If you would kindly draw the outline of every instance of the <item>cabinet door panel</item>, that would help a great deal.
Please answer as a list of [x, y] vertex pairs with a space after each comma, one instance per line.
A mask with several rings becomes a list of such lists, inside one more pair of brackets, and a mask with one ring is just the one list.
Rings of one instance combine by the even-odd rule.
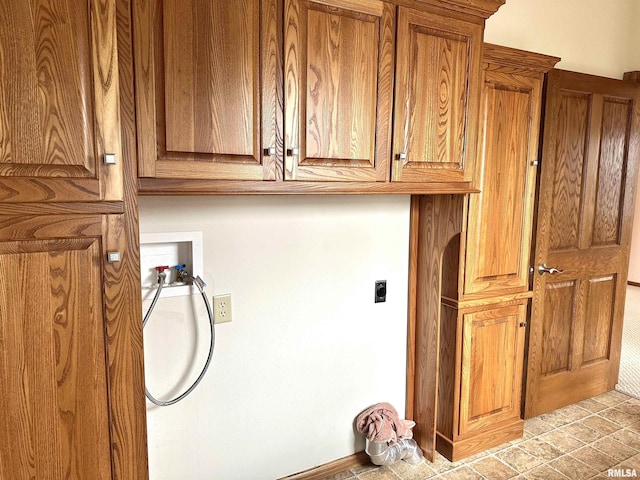
[[286, 149], [298, 148], [298, 153], [286, 152], [285, 178], [291, 180], [342, 181], [385, 181], [388, 176], [388, 160], [390, 153], [390, 124], [393, 64], [393, 7], [382, 2], [328, 1], [289, 0], [287, 4], [286, 63]]
[[482, 25], [444, 17], [435, 13], [421, 12], [399, 7], [395, 111], [394, 116], [394, 156], [392, 178], [396, 181], [419, 182], [463, 182], [472, 180], [476, 136], [475, 125], [477, 116]]
[[0, 273], [7, 281], [0, 282], [0, 342], [2, 349], [0, 356], [0, 388], [3, 393], [5, 417], [0, 424], [0, 438], [1, 466], [7, 478], [82, 478], [103, 479], [112, 478], [111, 463], [106, 361], [101, 272], [102, 245], [99, 238], [78, 237], [52, 240], [0, 241]]
[[541, 79], [486, 71], [482, 97], [479, 148], [483, 150], [480, 156], [484, 170], [478, 183], [481, 193], [470, 194], [467, 234], [466, 268], [464, 294], [523, 291], [528, 289], [529, 257], [536, 170], [534, 163], [537, 157], [537, 127], [539, 120], [541, 85]]
[[526, 305], [519, 305], [488, 310], [464, 315], [463, 326], [460, 412], [459, 435], [484, 428], [490, 424], [519, 417], [524, 346], [524, 328], [519, 325], [526, 320]]
[[276, 69], [277, 59], [276, 0], [244, 0], [233, 2], [222, 0], [153, 0], [148, 2], [140, 0], [135, 2], [135, 61], [137, 92], [139, 164], [139, 175], [143, 177], [223, 179], [275, 179], [275, 155], [262, 150], [276, 146], [276, 127], [278, 112], [276, 105]]
[[[0, 4], [0, 42], [0, 202], [122, 200], [122, 180], [115, 11], [115, 0], [39, 0], [28, 2], [21, 0], [7, 0]], [[103, 160], [106, 153], [116, 154], [116, 165], [105, 165]]]
[[166, 147], [167, 151], [215, 154], [257, 155], [259, 143], [254, 137], [259, 110], [254, 89], [256, 82], [258, 58], [259, 2], [238, 2], [231, 7], [219, 2], [193, 2], [185, 8], [183, 2], [163, 1], [165, 56], [165, 109]]

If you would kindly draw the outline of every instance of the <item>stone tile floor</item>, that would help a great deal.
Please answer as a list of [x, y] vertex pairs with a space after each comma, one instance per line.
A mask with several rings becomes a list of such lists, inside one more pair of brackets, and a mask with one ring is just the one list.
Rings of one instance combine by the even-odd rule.
[[607, 393], [526, 421], [524, 437], [463, 460], [452, 463], [438, 453], [435, 463], [426, 461], [414, 466], [401, 461], [390, 466], [378, 467], [373, 465], [360, 467], [329, 476], [323, 480], [423, 480], [427, 479], [450, 480], [567, 480], [583, 480], [613, 478], [607, 474], [609, 469], [627, 469], [627, 476], [640, 477], [640, 400], [615, 391]]

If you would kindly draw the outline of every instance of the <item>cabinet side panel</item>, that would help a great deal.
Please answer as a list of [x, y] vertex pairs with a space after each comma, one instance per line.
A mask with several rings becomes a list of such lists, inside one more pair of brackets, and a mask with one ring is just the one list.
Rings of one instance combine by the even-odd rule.
[[437, 431], [439, 433], [449, 439], [453, 439], [455, 416], [455, 404], [457, 403], [455, 398], [456, 384], [456, 380], [458, 376], [457, 361], [457, 357], [458, 313], [456, 309], [442, 303], [441, 308], [440, 347], [440, 357], [438, 381]]

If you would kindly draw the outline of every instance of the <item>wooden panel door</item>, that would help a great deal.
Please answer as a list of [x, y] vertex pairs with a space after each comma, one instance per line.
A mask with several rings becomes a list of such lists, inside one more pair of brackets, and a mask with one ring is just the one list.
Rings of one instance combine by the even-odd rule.
[[0, 424], [0, 478], [47, 478], [111, 479], [112, 473], [111, 442], [120, 443], [111, 435], [108, 390], [108, 359], [106, 349], [107, 340], [103, 293], [103, 245], [101, 241], [102, 221], [100, 217], [77, 216], [41, 221], [35, 217], [12, 220], [2, 216], [0, 230], [0, 274], [4, 280], [0, 284], [0, 387], [3, 397], [3, 420]]
[[281, 107], [277, 100], [277, 68], [279, 51], [278, 12], [276, 0], [240, 0], [232, 2], [225, 0], [134, 0], [134, 52], [139, 165], [138, 174], [142, 177], [200, 179], [272, 180], [276, 178], [277, 150], [281, 149], [281, 134], [276, 133], [281, 120]]
[[640, 160], [640, 87], [621, 81], [556, 70], [549, 73], [543, 141], [542, 165], [536, 239], [535, 266], [547, 265], [554, 273], [534, 274], [534, 293], [530, 335], [525, 416], [531, 417], [604, 392], [614, 388], [618, 375], [623, 312], [637, 171]]
[[[0, 202], [41, 202], [46, 201], [67, 202], [121, 200], [123, 196], [116, 30], [115, 0], [36, 0], [28, 2], [23, 0], [3, 0], [0, 4], [0, 85]], [[115, 165], [105, 163], [105, 154], [114, 154]]]
[[520, 418], [522, 371], [523, 365], [526, 311], [526, 304], [489, 309], [463, 315], [462, 338], [462, 354], [460, 392], [460, 408], [459, 435], [467, 434], [507, 420]]
[[286, 112], [285, 117], [285, 180], [336, 181], [386, 181], [389, 176], [392, 89], [393, 79], [394, 7], [381, 1], [333, 0], [286, 0], [285, 69]]
[[479, 141], [480, 158], [483, 168], [477, 185], [481, 192], [469, 195], [469, 206], [465, 257], [464, 294], [466, 298], [475, 295], [500, 294], [529, 290], [529, 259], [538, 150], [538, 128], [540, 116], [542, 83], [542, 72], [537, 77], [506, 73], [492, 69], [484, 72], [484, 81], [481, 105]]
[[476, 128], [480, 91], [480, 62], [483, 28], [482, 20], [473, 23], [443, 16], [437, 13], [425, 12], [399, 7], [397, 26], [397, 59], [395, 96], [392, 180], [406, 182], [471, 182], [472, 178], [477, 136]]

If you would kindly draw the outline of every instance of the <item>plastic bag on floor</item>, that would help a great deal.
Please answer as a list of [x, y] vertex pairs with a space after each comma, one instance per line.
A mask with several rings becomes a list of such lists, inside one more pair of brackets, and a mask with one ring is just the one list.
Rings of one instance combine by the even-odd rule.
[[399, 418], [396, 410], [391, 404], [382, 402], [374, 405], [361, 412], [356, 419], [356, 427], [359, 433], [366, 437], [366, 444], [365, 451], [370, 457], [373, 464], [380, 465], [390, 465], [402, 459], [411, 464], [416, 464], [420, 462], [423, 456], [422, 452], [413, 438], [411, 429], [415, 426], [415, 422]]

